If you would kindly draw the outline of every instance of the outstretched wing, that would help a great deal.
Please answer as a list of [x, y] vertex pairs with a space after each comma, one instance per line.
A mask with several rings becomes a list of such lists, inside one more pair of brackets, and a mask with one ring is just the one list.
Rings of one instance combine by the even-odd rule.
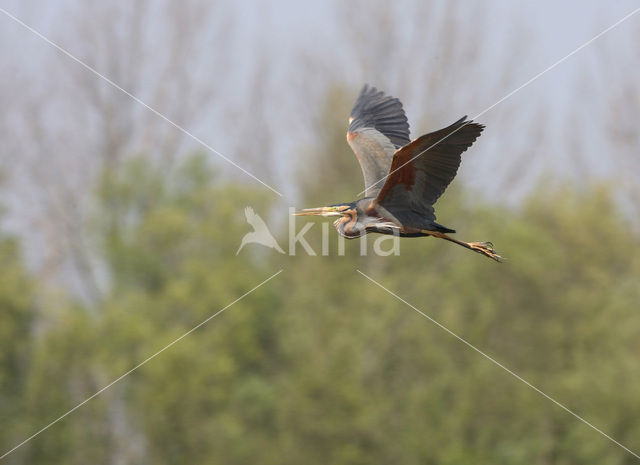
[[455, 176], [461, 161], [461, 154], [468, 149], [479, 136], [485, 126], [468, 120], [466, 116], [451, 125], [438, 131], [421, 136], [400, 149], [394, 154], [389, 176], [376, 198], [377, 202], [391, 211], [409, 210], [424, 215], [425, 219], [435, 220], [433, 205], [445, 190]]
[[347, 139], [361, 166], [364, 175], [366, 196], [375, 196], [380, 190], [383, 183], [376, 183], [387, 176], [390, 169], [394, 152], [399, 148], [409, 143], [409, 126], [401, 102], [397, 99], [386, 95], [374, 87], [364, 85], [352, 109], [347, 135]]

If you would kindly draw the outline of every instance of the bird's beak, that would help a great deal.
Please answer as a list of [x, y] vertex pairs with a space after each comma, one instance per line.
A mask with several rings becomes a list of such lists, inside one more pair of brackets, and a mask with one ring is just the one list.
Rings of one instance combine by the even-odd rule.
[[313, 208], [305, 209], [294, 212], [294, 216], [306, 216], [310, 215], [319, 216], [340, 216], [341, 212], [337, 209], [340, 207], [321, 207], [317, 208]]

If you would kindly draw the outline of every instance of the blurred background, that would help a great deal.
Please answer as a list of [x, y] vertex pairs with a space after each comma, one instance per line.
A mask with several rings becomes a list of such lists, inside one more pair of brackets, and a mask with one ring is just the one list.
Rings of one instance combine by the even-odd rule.
[[[640, 14], [632, 17], [478, 118], [488, 128], [464, 158], [459, 175], [436, 207], [439, 222], [456, 229], [463, 240], [491, 240], [509, 261], [502, 265], [440, 240], [402, 240], [400, 257], [360, 256], [359, 240], [347, 242], [345, 256], [285, 256], [255, 244], [234, 255], [246, 231], [244, 206], [253, 206], [286, 249], [289, 207], [312, 207], [355, 199], [363, 187], [360, 169], [345, 140], [347, 116], [363, 82], [402, 99], [415, 136], [446, 126], [465, 114], [473, 117], [638, 7], [635, 1], [419, 1], [235, 2], [213, 1], [0, 1], [1, 7], [281, 193], [275, 194], [0, 11], [0, 135], [0, 264], [0, 455], [7, 451], [280, 269], [280, 275], [5, 458], [9, 464], [246, 464], [631, 464], [639, 460], [514, 378], [355, 272], [359, 268], [637, 453], [640, 449], [640, 250], [640, 131]], [[320, 251], [320, 224], [305, 236]]]

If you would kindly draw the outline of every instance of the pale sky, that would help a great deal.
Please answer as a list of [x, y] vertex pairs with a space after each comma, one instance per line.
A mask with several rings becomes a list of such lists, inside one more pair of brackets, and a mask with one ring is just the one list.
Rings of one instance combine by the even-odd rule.
[[[463, 111], [471, 116], [480, 112], [638, 7], [640, 3], [632, 0], [620, 0], [615, 2], [587, 1], [524, 1], [493, 0], [484, 2], [490, 20], [482, 39], [498, 55], [510, 42], [526, 36], [523, 54], [516, 65], [517, 72], [503, 88], [478, 100], [476, 105], [465, 106]], [[299, 60], [301, 50], [330, 61], [333, 53], [336, 57], [341, 54], [340, 28], [348, 27], [348, 22], [337, 21], [336, 2], [271, 1], [251, 0], [244, 2], [220, 2], [230, 10], [235, 10], [234, 42], [239, 58], [227, 72], [236, 76], [224, 91], [226, 95], [236, 100], [239, 107], [243, 102], [243, 74], [255, 63], [256, 41], [263, 47], [257, 52], [267, 54], [285, 83], [287, 79], [295, 80], [296, 69], [302, 65]], [[485, 114], [482, 119], [489, 127], [509, 105], [520, 113], [543, 112], [547, 125], [547, 137], [554, 131], [565, 131], [565, 121], [576, 118], [582, 119], [581, 127], [587, 138], [597, 134], [600, 123], [598, 116], [607, 99], [607, 87], [616, 83], [602, 73], [601, 55], [604, 48], [614, 66], [620, 66], [620, 73], [631, 72], [624, 67], [633, 42], [631, 32], [640, 28], [640, 13], [620, 25], [504, 102]], [[49, 37], [55, 38], [56, 30], [65, 27], [69, 15], [73, 15], [75, 0], [35, 1], [1, 0], [0, 5]], [[5, 25], [0, 33], [0, 40], [15, 53], [25, 52], [19, 61], [12, 63], [12, 68], [38, 70], [39, 54], [54, 53], [30, 33], [3, 16], [0, 23]], [[337, 73], [355, 87], [360, 86], [358, 70], [336, 60]], [[233, 149], [223, 134], [213, 134], [207, 142], [225, 153]], [[413, 128], [421, 116], [421, 110], [408, 101], [404, 101]], [[588, 163], [597, 163], [596, 171], [607, 173], [611, 168], [601, 158], [589, 157]], [[483, 188], [483, 175], [476, 179], [463, 172], [471, 186]], [[556, 160], [549, 169], [562, 171], [570, 168], [564, 160]], [[495, 68], [496, 80], [500, 79], [501, 68], [486, 62], [486, 68]], [[495, 151], [500, 149], [497, 139], [486, 143]], [[554, 134], [556, 146], [562, 143], [562, 134]], [[385, 89], [391, 93], [396, 93], [402, 99], [402, 89]], [[595, 136], [590, 146], [603, 143]], [[285, 137], [280, 137], [283, 143], [283, 152], [287, 150]], [[575, 88], [578, 81], [583, 83], [584, 89]], [[492, 139], [497, 132], [487, 134], [486, 139]], [[470, 1], [459, 1], [461, 5], [475, 3]], [[300, 102], [303, 108], [310, 102]], [[503, 128], [514, 131], [521, 128]]]

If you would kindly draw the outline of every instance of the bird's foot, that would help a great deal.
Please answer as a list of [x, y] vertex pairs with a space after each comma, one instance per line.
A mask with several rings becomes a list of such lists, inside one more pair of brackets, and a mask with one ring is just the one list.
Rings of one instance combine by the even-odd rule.
[[498, 254], [493, 248], [493, 244], [490, 242], [469, 242], [468, 244], [471, 248], [471, 249], [488, 257], [498, 262], [503, 262], [504, 258]]

